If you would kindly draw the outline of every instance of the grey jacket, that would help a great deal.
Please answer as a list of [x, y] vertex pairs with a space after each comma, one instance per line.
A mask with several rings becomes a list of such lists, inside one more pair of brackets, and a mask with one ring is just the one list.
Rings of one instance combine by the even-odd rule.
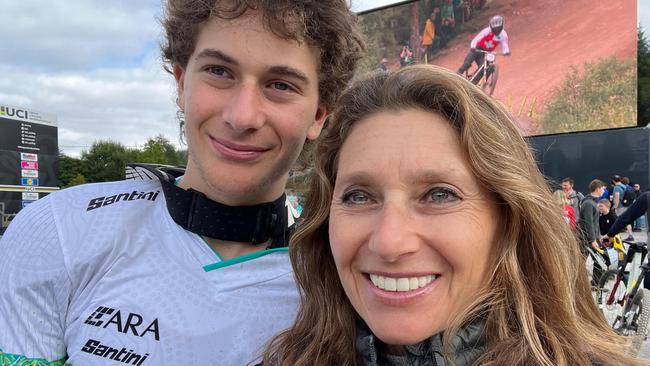
[[[404, 355], [386, 355], [379, 352], [377, 346], [378, 340], [362, 322], [358, 322], [356, 346], [357, 352], [365, 366], [449, 366], [442, 353], [442, 334], [435, 335], [417, 344], [406, 346]], [[486, 351], [486, 344], [483, 338], [484, 323], [476, 322], [460, 330], [451, 343], [451, 360], [455, 366], [470, 366]]]

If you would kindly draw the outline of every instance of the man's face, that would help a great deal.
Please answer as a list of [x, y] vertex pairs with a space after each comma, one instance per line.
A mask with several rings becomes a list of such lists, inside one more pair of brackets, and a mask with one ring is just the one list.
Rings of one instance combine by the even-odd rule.
[[561, 184], [562, 190], [566, 193], [564, 194], [569, 194], [572, 190], [573, 189], [573, 185], [569, 182], [562, 182]]
[[326, 116], [326, 109], [319, 104], [319, 51], [302, 43], [284, 40], [265, 30], [258, 16], [249, 14], [234, 20], [209, 20], [203, 24], [186, 68], [176, 65], [174, 70], [178, 91], [178, 104], [185, 114], [185, 132], [188, 145], [189, 157], [186, 174], [180, 185], [185, 188], [192, 187], [225, 204], [236, 205], [254, 204], [275, 199], [283, 193], [288, 171], [299, 155], [306, 139], [316, 139], [320, 133]]
[[640, 191], [640, 184], [634, 184], [633, 187], [635, 191]]

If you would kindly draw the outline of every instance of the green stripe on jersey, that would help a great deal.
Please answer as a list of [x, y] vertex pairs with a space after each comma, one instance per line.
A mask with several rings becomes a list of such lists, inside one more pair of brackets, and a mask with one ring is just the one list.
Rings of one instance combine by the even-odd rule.
[[52, 361], [48, 361], [44, 359], [40, 358], [28, 358], [24, 356], [20, 355], [5, 353], [0, 349], [0, 366], [62, 366], [71, 365], [65, 363], [65, 358], [58, 360]]

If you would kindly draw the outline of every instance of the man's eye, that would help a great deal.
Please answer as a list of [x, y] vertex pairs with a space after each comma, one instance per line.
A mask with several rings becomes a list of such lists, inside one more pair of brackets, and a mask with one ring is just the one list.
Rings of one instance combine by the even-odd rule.
[[229, 73], [228, 72], [225, 68], [218, 66], [211, 66], [207, 68], [207, 71], [212, 74], [219, 76], [225, 76]]
[[273, 82], [272, 85], [273, 88], [277, 90], [284, 91], [286, 91], [291, 90], [291, 86], [286, 83], [282, 82]]
[[447, 188], [434, 188], [427, 193], [426, 197], [428, 201], [438, 204], [456, 201], [460, 199], [458, 195], [451, 189]]

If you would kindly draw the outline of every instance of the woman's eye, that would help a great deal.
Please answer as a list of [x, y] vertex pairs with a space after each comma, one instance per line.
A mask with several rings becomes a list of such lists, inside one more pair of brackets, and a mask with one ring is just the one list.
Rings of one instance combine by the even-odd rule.
[[434, 203], [438, 204], [456, 201], [460, 199], [458, 195], [452, 190], [447, 188], [434, 188], [427, 193], [427, 200]]
[[369, 202], [370, 200], [369, 196], [363, 192], [357, 191], [353, 191], [346, 193], [342, 198], [342, 202], [348, 204], [363, 204]]

